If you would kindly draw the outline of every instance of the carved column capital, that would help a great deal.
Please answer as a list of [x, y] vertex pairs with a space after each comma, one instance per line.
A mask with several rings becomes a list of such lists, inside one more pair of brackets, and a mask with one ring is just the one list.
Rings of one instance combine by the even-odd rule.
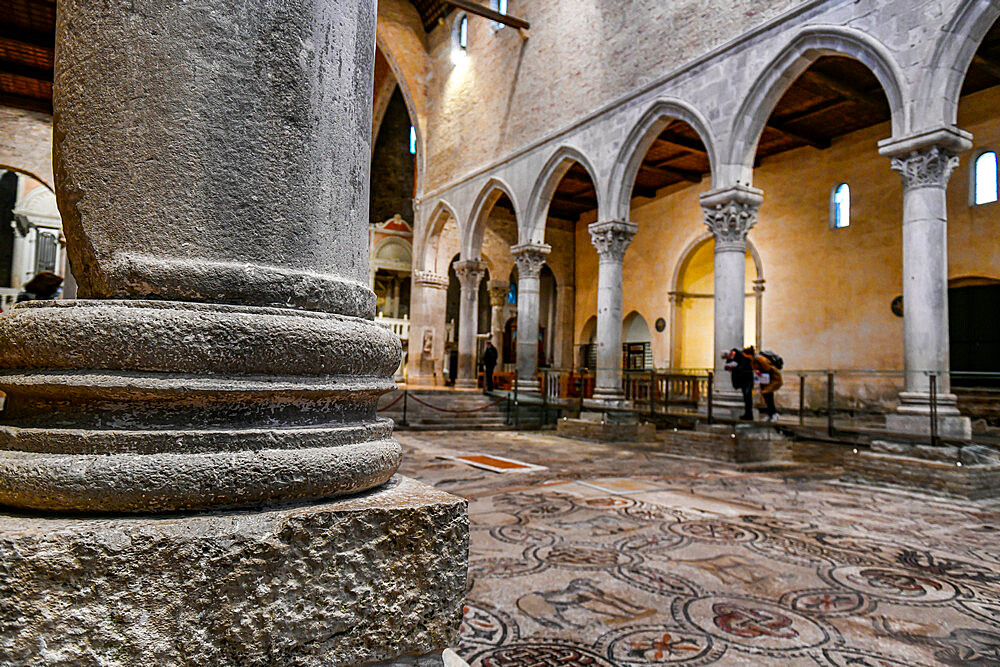
[[491, 307], [501, 308], [506, 304], [510, 289], [509, 283], [505, 281], [494, 281], [490, 280], [487, 286]]
[[756, 224], [758, 212], [763, 199], [761, 190], [741, 185], [724, 189], [711, 191], [700, 196], [700, 202], [705, 214], [705, 222], [715, 238], [715, 252], [735, 251], [745, 252], [747, 233]]
[[891, 157], [891, 168], [899, 173], [905, 190], [925, 187], [945, 188], [952, 173], [959, 163], [958, 156], [945, 148], [938, 146], [932, 146], [913, 151], [906, 155]]
[[477, 290], [487, 268], [485, 262], [478, 260], [465, 260], [454, 263], [454, 269], [463, 291], [470, 291]]
[[959, 163], [958, 153], [971, 148], [971, 134], [956, 128], [938, 128], [898, 139], [889, 139], [879, 143], [879, 153], [891, 159], [891, 168], [899, 173], [905, 190], [927, 187], [945, 188], [952, 173]]
[[447, 289], [448, 285], [448, 277], [429, 271], [416, 270], [413, 274], [413, 279], [415, 284], [428, 288], [437, 289]]
[[601, 262], [611, 262], [622, 263], [627, 249], [638, 230], [638, 224], [627, 221], [606, 221], [592, 223], [588, 227], [591, 237], [591, 241], [598, 253]]
[[518, 269], [519, 277], [538, 277], [548, 255], [551, 251], [551, 246], [544, 244], [525, 243], [512, 246], [511, 251]]

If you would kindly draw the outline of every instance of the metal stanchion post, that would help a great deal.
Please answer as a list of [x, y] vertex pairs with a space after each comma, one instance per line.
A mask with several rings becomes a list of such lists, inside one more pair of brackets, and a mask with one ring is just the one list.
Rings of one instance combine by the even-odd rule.
[[400, 421], [400, 425], [405, 427], [409, 425], [407, 420], [408, 400], [408, 389], [404, 387], [403, 404], [403, 411], [402, 420]]
[[544, 428], [547, 423], [547, 416], [548, 404], [547, 400], [548, 388], [548, 381], [549, 377], [546, 372], [541, 372], [542, 404], [542, 410], [541, 427]]
[[833, 437], [835, 433], [834, 420], [834, 372], [828, 372], [827, 377], [827, 428], [828, 436]]
[[707, 395], [707, 422], [710, 426], [713, 422], [713, 406], [714, 384], [714, 373], [710, 370], [708, 374]]
[[514, 420], [515, 429], [519, 431], [520, 425], [518, 395], [518, 375], [516, 370], [514, 375], [513, 398]]
[[931, 445], [935, 447], [938, 443], [937, 403], [937, 373], [931, 373], [929, 377], [930, 407], [930, 431]]
[[799, 422], [800, 426], [804, 425], [805, 390], [805, 375], [799, 375], [800, 382], [799, 385]]
[[585, 389], [586, 383], [586, 367], [580, 369], [579, 401], [579, 412], [582, 414], [584, 402]]
[[656, 382], [656, 375], [655, 370], [651, 370], [650, 373], [649, 401], [650, 415], [652, 419], [655, 415], [655, 404]]

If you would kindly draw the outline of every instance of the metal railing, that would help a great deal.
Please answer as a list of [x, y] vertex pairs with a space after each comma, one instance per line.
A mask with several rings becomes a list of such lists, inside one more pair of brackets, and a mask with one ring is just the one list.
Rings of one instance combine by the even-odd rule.
[[[910, 371], [911, 387], [921, 387], [919, 405], [900, 411], [900, 397], [907, 389], [907, 372], [894, 370], [856, 369], [786, 370], [782, 371], [784, 385], [776, 392], [777, 427], [811, 439], [864, 443], [876, 439], [913, 440], [937, 445], [969, 441], [954, 429], [955, 408], [972, 421], [972, 441], [1000, 446], [1000, 373], [978, 373]], [[573, 416], [588, 410], [632, 412], [639, 419], [665, 425], [689, 426], [700, 423], [736, 424], [743, 405], [741, 395], [733, 389], [729, 373], [717, 377], [711, 369], [656, 369], [622, 372], [623, 403], [610, 408], [588, 403], [593, 397], [596, 381], [595, 369], [543, 368], [537, 372], [539, 391], [527, 393], [514, 382], [509, 390], [493, 392], [507, 401], [504, 409], [508, 424], [516, 428], [553, 425], [556, 415]], [[759, 388], [754, 390], [752, 402], [764, 422]], [[892, 418], [903, 413], [906, 420]]]

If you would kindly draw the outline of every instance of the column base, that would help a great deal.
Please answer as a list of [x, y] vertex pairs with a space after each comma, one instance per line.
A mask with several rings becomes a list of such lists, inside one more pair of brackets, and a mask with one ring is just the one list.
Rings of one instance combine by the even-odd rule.
[[62, 518], [51, 515], [0, 514], [0, 599], [1, 651], [10, 664], [77, 665], [94, 661], [135, 664], [294, 664], [307, 666], [393, 664], [435, 652], [439, 660], [446, 647], [456, 644], [466, 586], [468, 523], [466, 501], [398, 475], [377, 490], [337, 501], [269, 507], [260, 510], [137, 517], [114, 516]]
[[[920, 392], [902, 392], [900, 396], [900, 405], [896, 414], [891, 414], [886, 417], [886, 427], [888, 431], [930, 436], [931, 432], [931, 407], [929, 394]], [[960, 414], [957, 405], [957, 397], [953, 394], [942, 394], [937, 397], [936, 405], [937, 419], [937, 433], [940, 437], [966, 440], [971, 439], [971, 419]]]
[[744, 413], [745, 409], [743, 398], [741, 393], [733, 391], [719, 391], [717, 388], [713, 393], [712, 403], [713, 417], [725, 419], [737, 419]]
[[541, 386], [539, 380], [536, 378], [529, 380], [523, 380], [519, 378], [516, 382], [517, 391], [520, 393], [528, 393], [541, 394]]

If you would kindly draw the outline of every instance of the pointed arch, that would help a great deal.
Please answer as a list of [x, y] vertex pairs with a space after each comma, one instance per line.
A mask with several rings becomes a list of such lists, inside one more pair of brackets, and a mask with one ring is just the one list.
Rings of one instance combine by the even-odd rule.
[[578, 163], [588, 172], [597, 193], [599, 220], [603, 209], [603, 188], [591, 161], [577, 148], [570, 146], [562, 146], [556, 150], [546, 162], [535, 182], [528, 204], [528, 212], [523, 223], [524, 229], [519, 225], [519, 243], [544, 243], [546, 220], [553, 197], [562, 179], [574, 163]]
[[906, 104], [907, 97], [904, 78], [888, 49], [871, 37], [855, 29], [837, 26], [815, 26], [802, 29], [790, 42], [762, 71], [736, 114], [725, 165], [725, 180], [717, 180], [716, 185], [730, 185], [738, 182], [748, 185], [752, 183], [753, 164], [759, 139], [773, 110], [786, 91], [805, 70], [822, 56], [846, 56], [857, 60], [869, 68], [881, 84], [890, 106], [893, 137], [903, 136], [909, 128], [909, 116]]
[[38, 182], [46, 189], [51, 192], [54, 192], [53, 187], [38, 175], [28, 170], [16, 167], [10, 166], [6, 164], [0, 163], [0, 171], [10, 171], [30, 178]]
[[427, 120], [428, 99], [425, 85], [431, 69], [426, 44], [426, 38], [421, 18], [415, 7], [404, 0], [380, 0], [377, 4], [376, 45], [388, 63], [401, 92], [417, 136], [417, 192], [422, 192], [425, 169], [425, 139]]
[[705, 146], [708, 154], [711, 172], [714, 178], [717, 163], [716, 142], [707, 120], [702, 113], [686, 102], [675, 98], [666, 98], [653, 103], [632, 129], [626, 138], [619, 153], [611, 179], [609, 206], [612, 219], [629, 220], [631, 193], [642, 162], [653, 143], [667, 125], [676, 120], [681, 120], [693, 128]]
[[484, 185], [476, 199], [466, 228], [462, 234], [462, 254], [464, 259], [479, 259], [481, 254], [481, 247], [489, 215], [497, 201], [505, 195], [513, 205], [515, 218], [519, 229], [522, 221], [521, 209], [511, 187], [504, 181], [497, 177], [492, 177]]
[[922, 78], [914, 110], [915, 115], [914, 130], [930, 129], [935, 127], [956, 125], [960, 95], [968, 71], [976, 52], [987, 33], [1000, 16], [1000, 0], [962, 0], [954, 14], [942, 30], [929, 61], [930, 73]]
[[449, 218], [460, 221], [453, 206], [444, 200], [439, 200], [432, 211], [418, 237], [419, 243], [414, 245], [414, 257], [417, 262], [413, 268], [418, 271], [434, 271], [434, 263], [438, 249], [438, 243], [441, 231]]

